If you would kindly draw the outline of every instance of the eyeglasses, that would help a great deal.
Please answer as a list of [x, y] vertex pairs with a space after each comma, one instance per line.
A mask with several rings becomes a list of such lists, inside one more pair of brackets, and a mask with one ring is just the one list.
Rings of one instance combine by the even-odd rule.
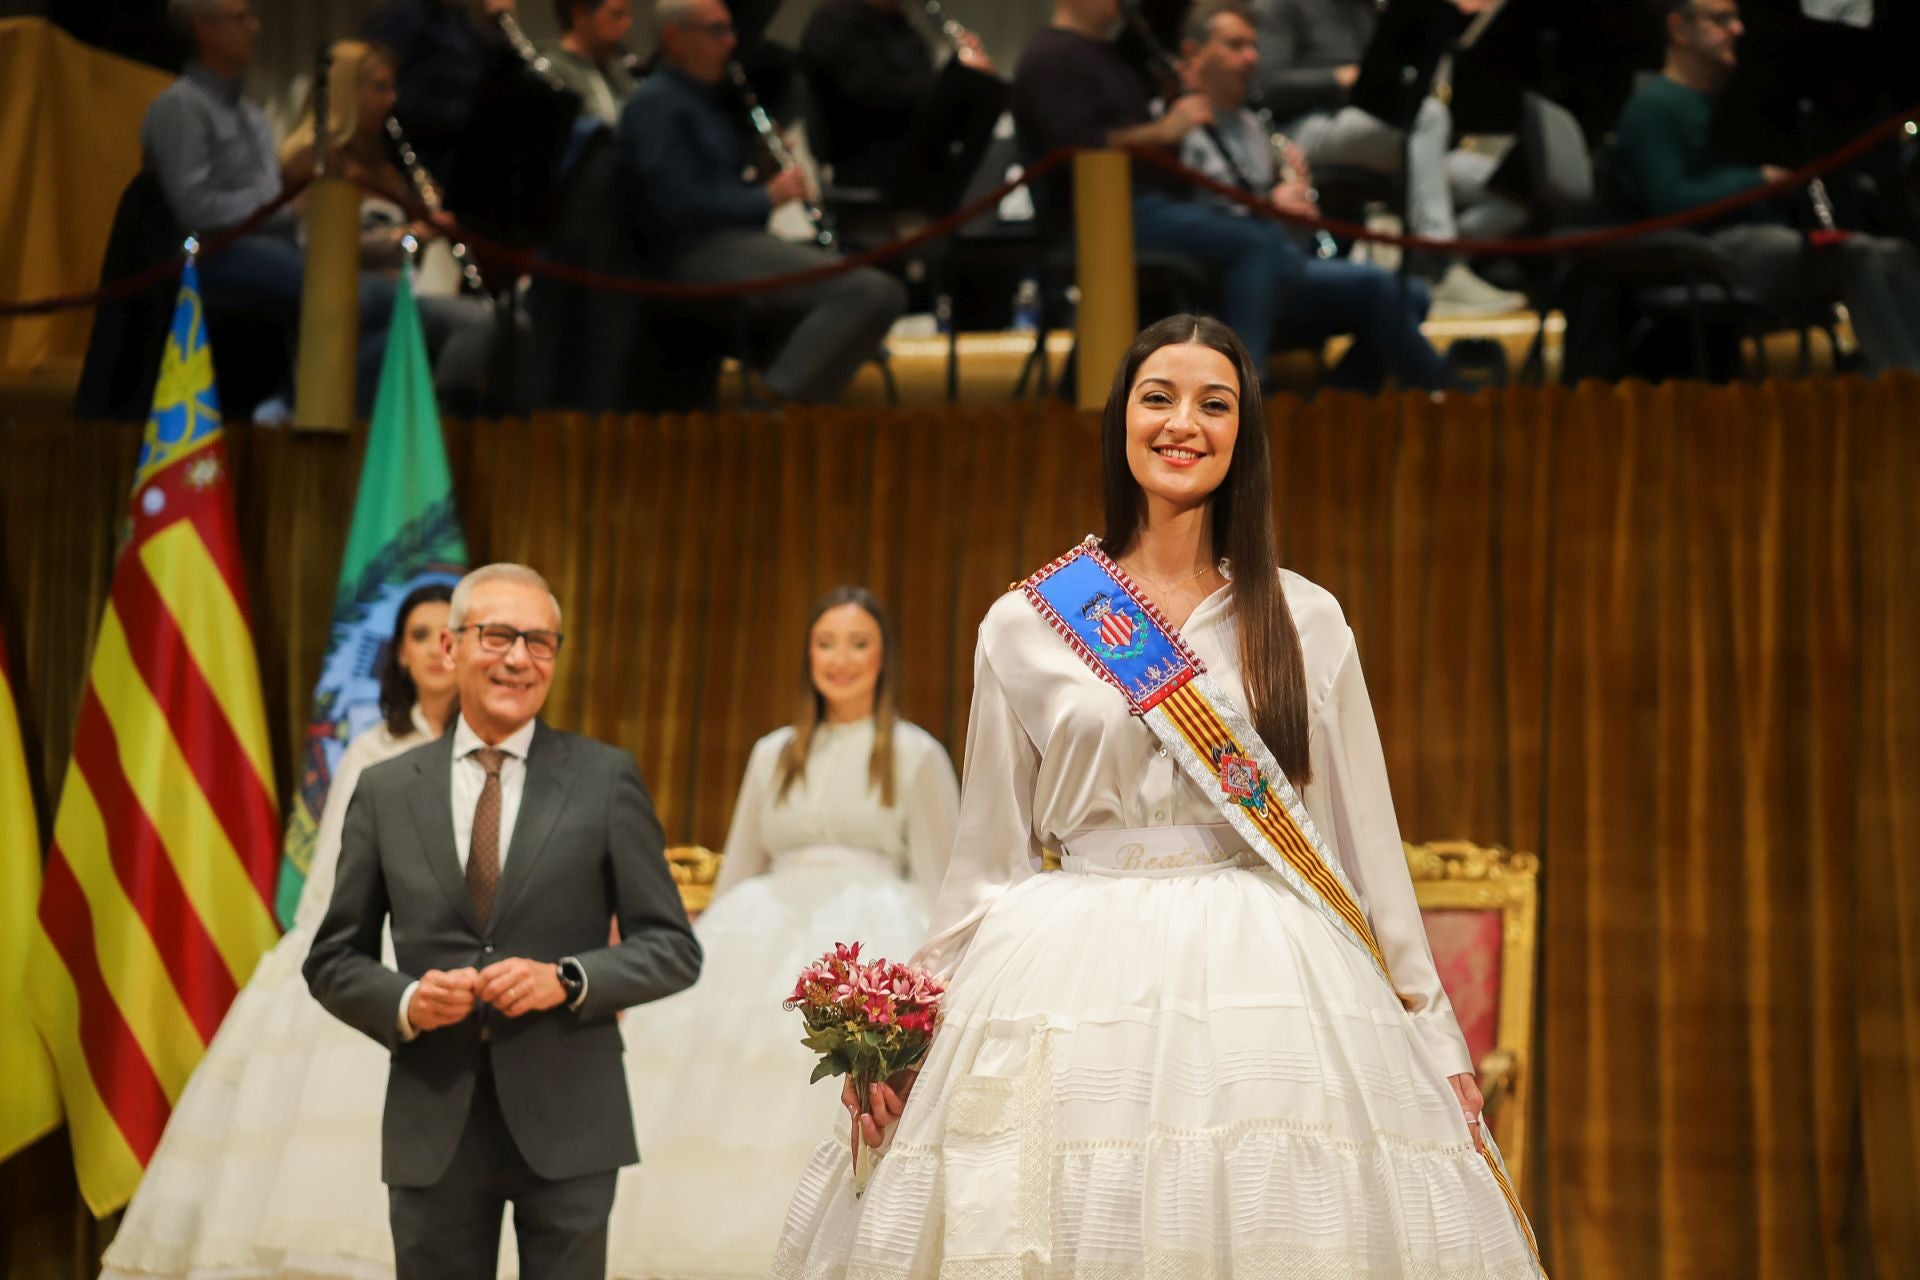
[[688, 22], [679, 24], [683, 30], [701, 33], [715, 40], [721, 40], [734, 36], [736, 28], [732, 22], [723, 20], [703, 23]]
[[511, 651], [517, 641], [524, 641], [529, 656], [538, 661], [551, 661], [556, 657], [564, 638], [563, 633], [545, 629], [521, 630], [502, 624], [469, 624], [449, 629], [455, 633], [474, 631], [481, 649], [490, 653], [505, 654]]

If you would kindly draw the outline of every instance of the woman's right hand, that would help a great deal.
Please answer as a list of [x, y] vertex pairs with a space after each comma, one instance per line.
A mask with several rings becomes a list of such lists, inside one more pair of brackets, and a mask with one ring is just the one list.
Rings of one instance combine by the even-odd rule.
[[849, 1075], [843, 1084], [842, 1101], [852, 1118], [852, 1143], [864, 1141], [869, 1147], [878, 1148], [885, 1142], [887, 1130], [898, 1121], [918, 1073], [917, 1067], [897, 1072], [888, 1082], [873, 1084], [871, 1088], [868, 1113], [863, 1113], [853, 1076]]

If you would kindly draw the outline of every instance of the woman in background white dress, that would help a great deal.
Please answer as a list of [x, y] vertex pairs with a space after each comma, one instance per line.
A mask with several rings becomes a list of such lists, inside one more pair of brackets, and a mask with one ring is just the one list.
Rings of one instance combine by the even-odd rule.
[[233, 1004], [173, 1111], [160, 1142], [106, 1255], [102, 1280], [264, 1280], [269, 1277], [383, 1280], [394, 1273], [386, 1191], [380, 1179], [380, 1131], [389, 1062], [379, 1047], [325, 1012], [311, 997], [300, 969], [332, 893], [346, 807], [364, 769], [436, 738], [452, 715], [457, 684], [440, 645], [451, 589], [435, 583], [415, 590], [400, 605], [381, 690], [382, 722], [351, 741], [330, 784], [318, 827], [313, 859], [291, 929], [261, 961]]
[[[874, 1116], [856, 1119], [860, 1141], [891, 1141], [861, 1200], [852, 1196], [847, 1138], [823, 1145], [799, 1186], [772, 1275], [777, 1280], [1043, 1280], [1048, 1277], [1171, 1280], [1532, 1278], [1539, 1273], [1528, 1233], [1481, 1149], [1480, 1100], [1467, 1051], [1432, 963], [1409, 879], [1353, 634], [1331, 594], [1277, 565], [1268, 442], [1253, 359], [1219, 322], [1179, 315], [1145, 330], [1117, 372], [1101, 433], [1108, 531], [1101, 548], [1198, 658], [1221, 698], [1254, 726], [1351, 883], [1394, 981], [1390, 988], [1367, 950], [1264, 862], [1149, 727], [1018, 590], [995, 603], [980, 627], [959, 833], [921, 962], [950, 981], [945, 1011], [922, 1071], [873, 1087]], [[1064, 851], [1063, 871], [1042, 873], [1043, 850]]]
[[642, 1165], [623, 1171], [612, 1218], [611, 1274], [634, 1279], [763, 1276], [773, 1255], [792, 1187], [818, 1142], [835, 1130], [837, 1082], [807, 1083], [814, 1056], [800, 1044], [804, 1029], [798, 1016], [780, 1008], [801, 968], [837, 942], [861, 942], [868, 956], [904, 959], [924, 940], [928, 902], [941, 883], [953, 835], [959, 789], [945, 749], [929, 733], [897, 717], [898, 660], [885, 614], [870, 593], [843, 587], [821, 601], [809, 622], [797, 720], [756, 743], [745, 771], [712, 904], [695, 925], [705, 956], [701, 980], [688, 992], [625, 1014], [623, 1029]]

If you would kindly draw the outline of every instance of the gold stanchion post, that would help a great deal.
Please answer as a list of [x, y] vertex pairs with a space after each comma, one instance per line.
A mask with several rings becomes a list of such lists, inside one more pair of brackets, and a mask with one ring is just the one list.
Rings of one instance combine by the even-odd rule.
[[1131, 210], [1130, 159], [1123, 151], [1089, 151], [1074, 157], [1075, 224], [1078, 292], [1076, 405], [1086, 411], [1103, 407], [1113, 372], [1138, 330], [1137, 281]]
[[305, 193], [305, 258], [296, 377], [295, 425], [307, 429], [346, 431], [353, 425], [358, 323], [359, 189], [342, 178], [328, 177], [315, 180]]
[[305, 194], [305, 254], [296, 377], [295, 426], [305, 429], [347, 431], [353, 426], [358, 332], [359, 191], [351, 182], [329, 173], [332, 132], [331, 105], [331, 47], [323, 44], [318, 56], [314, 100], [314, 179]]

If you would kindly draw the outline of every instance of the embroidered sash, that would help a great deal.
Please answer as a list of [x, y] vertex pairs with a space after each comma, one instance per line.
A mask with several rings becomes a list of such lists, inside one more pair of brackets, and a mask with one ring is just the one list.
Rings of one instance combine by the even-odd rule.
[[1370, 957], [1383, 978], [1391, 985], [1387, 964], [1348, 877], [1318, 833], [1293, 787], [1247, 718], [1233, 706], [1180, 635], [1091, 537], [1029, 578], [1020, 587], [1037, 610], [1095, 673], [1115, 686], [1189, 777], [1210, 797], [1222, 815], [1289, 886]]
[[[1268, 866], [1304, 900], [1369, 956], [1382, 979], [1393, 987], [1386, 961], [1346, 873], [1318, 832], [1294, 788], [1246, 716], [1236, 709], [1169, 621], [1090, 537], [1019, 585], [1029, 601], [1091, 670], [1116, 688], [1168, 752]], [[1531, 1228], [1483, 1119], [1484, 1155], [1496, 1183], [1517, 1219], [1541, 1275], [1545, 1274]]]

